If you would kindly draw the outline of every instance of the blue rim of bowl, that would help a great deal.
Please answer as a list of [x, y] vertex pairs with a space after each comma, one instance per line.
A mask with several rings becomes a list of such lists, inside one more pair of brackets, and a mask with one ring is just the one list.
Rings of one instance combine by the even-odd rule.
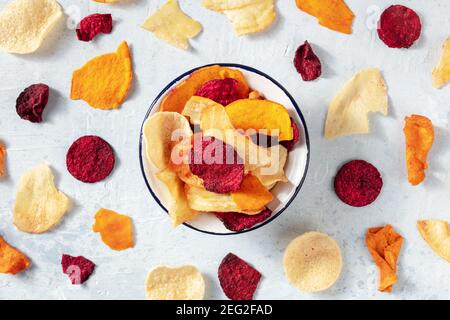
[[257, 74], [264, 77], [272, 82], [282, 90], [290, 100], [301, 120], [305, 136], [305, 141], [307, 148], [307, 159], [303, 176], [300, 182], [297, 186], [294, 193], [281, 209], [278, 212], [259, 224], [251, 228], [236, 232], [220, 233], [203, 230], [195, 227], [187, 223], [182, 224], [196, 231], [207, 234], [223, 236], [230, 235], [236, 235], [246, 233], [261, 228], [274, 220], [286, 210], [297, 196], [305, 181], [309, 167], [310, 159], [310, 143], [308, 129], [303, 115], [295, 100], [287, 90], [277, 81], [265, 73], [254, 68], [245, 65], [232, 63], [213, 63], [194, 68], [182, 74], [173, 80], [159, 93], [150, 106], [145, 116], [141, 126], [139, 142], [139, 156], [141, 171], [148, 189], [154, 199], [163, 210], [168, 214], [168, 211], [158, 198], [156, 194], [152, 189], [146, 176], [142, 155], [143, 127], [151, 112], [162, 96], [177, 83], [184, 78], [199, 69], [215, 65], [234, 68], [240, 68]]

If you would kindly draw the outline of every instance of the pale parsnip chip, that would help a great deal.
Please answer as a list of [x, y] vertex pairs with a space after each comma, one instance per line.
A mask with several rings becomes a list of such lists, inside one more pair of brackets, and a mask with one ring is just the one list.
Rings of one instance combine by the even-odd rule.
[[443, 45], [440, 59], [436, 67], [434, 68], [432, 73], [433, 85], [436, 88], [441, 88], [447, 84], [450, 80], [450, 37], [446, 39]]
[[202, 31], [202, 25], [185, 14], [180, 8], [177, 0], [168, 0], [160, 9], [148, 18], [143, 24], [143, 28], [153, 33], [157, 37], [170, 44], [185, 50], [189, 48], [189, 44], [188, 39], [193, 38]]
[[450, 229], [447, 221], [441, 220], [423, 220], [417, 222], [417, 226], [420, 233], [423, 238], [433, 250], [436, 253], [441, 257], [450, 263]]
[[271, 160], [270, 166], [261, 167], [252, 172], [253, 175], [257, 177], [264, 186], [269, 190], [274, 187], [277, 182], [287, 182], [288, 180], [285, 174], [284, 168], [287, 161], [288, 153], [287, 149], [281, 145], [276, 145], [269, 148], [269, 153]]
[[366, 134], [370, 132], [368, 114], [372, 112], [378, 112], [386, 116], [388, 112], [388, 102], [387, 87], [379, 69], [375, 68], [369, 68], [359, 72], [349, 81], [345, 85], [337, 95], [333, 99], [329, 107], [325, 127], [325, 139], [333, 139], [342, 136], [357, 134]]
[[149, 272], [146, 281], [146, 292], [148, 300], [203, 300], [205, 293], [205, 283], [202, 275], [196, 267], [192, 266], [171, 267], [165, 266], [158, 266]]
[[59, 20], [63, 17], [63, 13], [59, 4], [53, 0], [12, 0], [0, 13], [0, 49], [9, 53], [26, 54], [36, 51], [41, 45], [48, 34], [52, 31]]
[[14, 209], [13, 221], [15, 225], [19, 230], [30, 233], [43, 233], [49, 230], [58, 224], [69, 209], [71, 205], [69, 198], [55, 187], [53, 174], [50, 168], [45, 164], [41, 164], [26, 172], [21, 178], [20, 183], [17, 191]]
[[198, 96], [192, 96], [187, 102], [181, 114], [189, 118], [190, 123], [194, 125], [200, 125], [201, 121], [201, 114], [204, 108], [208, 106], [220, 105], [214, 101], [210, 99]]
[[223, 11], [232, 24], [235, 30], [238, 35], [243, 35], [260, 32], [268, 28], [276, 19], [276, 14], [275, 9], [274, 0], [261, 0], [256, 3], [242, 8]]

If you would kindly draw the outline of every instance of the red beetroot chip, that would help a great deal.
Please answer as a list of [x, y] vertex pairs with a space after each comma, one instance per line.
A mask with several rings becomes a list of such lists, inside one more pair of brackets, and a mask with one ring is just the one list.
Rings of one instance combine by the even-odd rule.
[[293, 139], [288, 141], [282, 141], [281, 144], [282, 145], [289, 151], [292, 151], [295, 145], [299, 142], [300, 138], [300, 135], [298, 127], [294, 119], [291, 118], [291, 124], [293, 131]]
[[48, 102], [49, 94], [49, 87], [44, 84], [33, 84], [24, 90], [19, 96], [16, 101], [16, 111], [22, 119], [30, 121], [34, 123], [40, 123], [42, 120], [42, 114]]
[[218, 270], [218, 275], [221, 286], [226, 296], [232, 300], [252, 300], [262, 275], [255, 269], [243, 260], [232, 253], [229, 253], [222, 261]]
[[80, 21], [79, 28], [76, 29], [76, 32], [78, 40], [87, 42], [92, 40], [95, 36], [101, 33], [108, 34], [112, 32], [112, 18], [111, 14], [93, 14], [84, 18]]
[[193, 147], [191, 151], [190, 164], [191, 172], [203, 179], [205, 189], [212, 192], [219, 193], [227, 193], [239, 190], [244, 177], [244, 165], [242, 160], [232, 146], [212, 137], [207, 137], [197, 136], [194, 140]]
[[66, 156], [66, 162], [67, 168], [71, 175], [80, 181], [88, 183], [94, 183], [102, 180], [109, 176], [115, 165], [115, 158], [113, 150], [107, 142], [98, 136], [83, 136], [75, 141], [69, 149]]
[[205, 83], [196, 91], [195, 95], [203, 97], [208, 98], [224, 106], [225, 106], [239, 99], [238, 85], [239, 85], [238, 81], [232, 78], [224, 78], [226, 79], [211, 80]]
[[335, 178], [334, 183], [335, 192], [340, 199], [345, 203], [351, 206], [358, 207], [362, 207], [371, 204], [377, 198], [381, 191], [383, 184], [383, 182], [380, 174], [376, 167], [366, 161], [360, 160], [354, 160], [347, 163], [340, 169]]
[[317, 56], [313, 51], [308, 41], [305, 41], [303, 45], [299, 46], [295, 54], [294, 63], [295, 67], [301, 76], [304, 81], [311, 81], [317, 79], [321, 74], [322, 69], [320, 60]]
[[91, 261], [81, 256], [75, 257], [65, 254], [63, 254], [62, 257], [61, 262], [63, 273], [67, 274], [72, 284], [76, 285], [77, 284], [81, 284], [88, 280], [95, 268], [95, 264]]
[[394, 48], [409, 48], [420, 37], [421, 31], [421, 22], [420, 18], [415, 11], [402, 5], [392, 5], [383, 12], [380, 18], [378, 29], [379, 38], [389, 47]]
[[256, 215], [248, 215], [240, 213], [234, 212], [215, 213], [216, 217], [222, 221], [224, 225], [227, 229], [232, 231], [239, 232], [250, 228], [261, 222], [265, 221], [267, 219], [272, 215], [272, 211], [267, 208], [260, 213]]

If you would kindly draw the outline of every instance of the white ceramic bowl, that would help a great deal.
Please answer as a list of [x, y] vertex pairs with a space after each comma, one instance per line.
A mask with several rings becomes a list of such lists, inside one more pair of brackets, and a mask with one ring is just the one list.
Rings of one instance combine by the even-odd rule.
[[[276, 81], [269, 76], [258, 70], [244, 65], [223, 63], [211, 64], [214, 65], [219, 65], [240, 70], [246, 78], [251, 88], [260, 92], [268, 99], [284, 105], [289, 111], [290, 115], [296, 122], [299, 129], [300, 137], [300, 141], [289, 154], [287, 163], [285, 169], [285, 173], [290, 182], [284, 183], [279, 183], [271, 190], [274, 195], [274, 199], [267, 207], [273, 211], [272, 216], [266, 220], [248, 229], [238, 232], [234, 232], [226, 229], [221, 221], [212, 214], [201, 214], [195, 219], [184, 224], [197, 231], [215, 235], [227, 235], [238, 234], [254, 230], [274, 220], [287, 208], [299, 192], [305, 179], [309, 164], [310, 154], [310, 150], [308, 131], [304, 118], [298, 106], [290, 94]], [[145, 155], [145, 142], [142, 135], [142, 127], [141, 129], [139, 147], [139, 154], [142, 172], [147, 186], [151, 194], [159, 205], [166, 213], [168, 212], [166, 204], [170, 202], [171, 196], [164, 184], [155, 177], [152, 167], [148, 162]], [[159, 111], [160, 103], [162, 99], [169, 90], [187, 77], [193, 72], [207, 66], [202, 66], [197, 68], [190, 70], [176, 78], [161, 91], [151, 105], [144, 119], [143, 124], [148, 117]]]

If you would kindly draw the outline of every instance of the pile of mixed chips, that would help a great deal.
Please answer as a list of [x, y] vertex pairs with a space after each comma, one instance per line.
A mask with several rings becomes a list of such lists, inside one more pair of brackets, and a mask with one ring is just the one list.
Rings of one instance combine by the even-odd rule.
[[282, 105], [264, 98], [264, 94], [251, 90], [242, 72], [236, 69], [215, 65], [211, 65], [197, 70], [170, 90], [162, 100], [158, 111], [146, 120], [143, 129], [147, 158], [152, 165], [157, 178], [165, 184], [173, 198], [172, 203], [168, 204], [171, 221], [176, 226], [196, 218], [198, 214], [215, 214], [229, 230], [240, 231], [250, 228], [270, 217], [271, 213], [269, 206], [274, 199], [271, 189], [278, 183], [288, 182], [284, 170], [289, 153], [300, 139], [297, 125], [290, 116], [288, 110]]

